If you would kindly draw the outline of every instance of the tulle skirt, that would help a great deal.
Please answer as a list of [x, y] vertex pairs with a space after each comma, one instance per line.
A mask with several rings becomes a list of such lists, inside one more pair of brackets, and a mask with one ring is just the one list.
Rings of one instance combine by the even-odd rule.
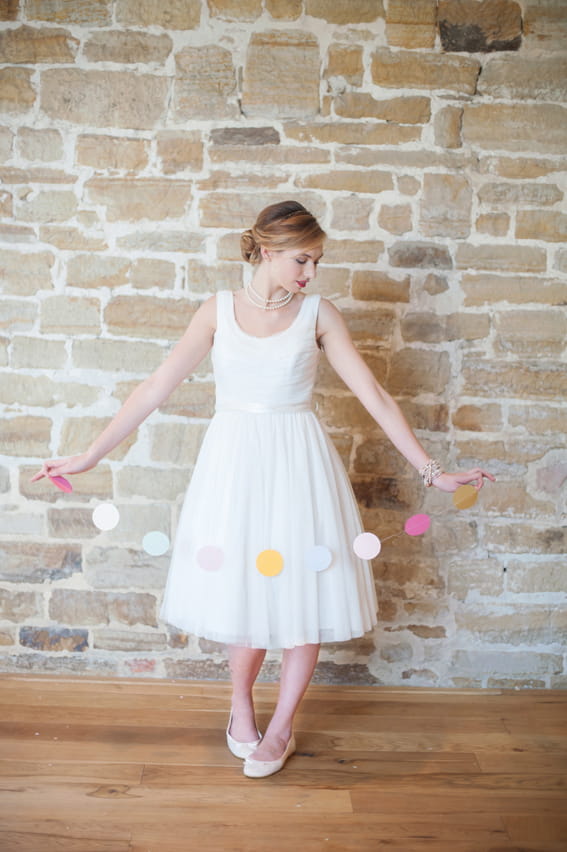
[[217, 411], [205, 435], [179, 519], [161, 613], [162, 620], [186, 632], [215, 641], [256, 648], [288, 648], [309, 643], [345, 641], [366, 633], [376, 622], [376, 598], [371, 566], [353, 553], [353, 540], [362, 530], [358, 508], [346, 471], [332, 442], [315, 415], [310, 411], [252, 413], [243, 411]]

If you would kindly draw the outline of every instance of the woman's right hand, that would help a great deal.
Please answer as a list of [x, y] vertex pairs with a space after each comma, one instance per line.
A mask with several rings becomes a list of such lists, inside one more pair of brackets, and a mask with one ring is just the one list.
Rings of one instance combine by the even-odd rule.
[[92, 458], [86, 451], [85, 453], [78, 455], [61, 459], [49, 460], [44, 462], [40, 471], [33, 476], [30, 481], [34, 482], [48, 476], [58, 476], [68, 474], [75, 474], [85, 472], [95, 467], [98, 461]]

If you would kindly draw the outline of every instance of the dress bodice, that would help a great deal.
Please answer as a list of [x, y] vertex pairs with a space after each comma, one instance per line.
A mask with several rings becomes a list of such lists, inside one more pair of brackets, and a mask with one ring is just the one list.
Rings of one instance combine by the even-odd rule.
[[212, 359], [216, 385], [216, 411], [231, 409], [257, 411], [297, 410], [311, 407], [311, 400], [320, 352], [316, 339], [316, 324], [320, 298], [319, 294], [311, 294], [304, 297], [298, 313], [290, 325], [282, 331], [266, 337], [257, 337], [244, 332], [236, 320], [232, 291], [222, 291], [217, 294], [217, 323], [212, 352]]

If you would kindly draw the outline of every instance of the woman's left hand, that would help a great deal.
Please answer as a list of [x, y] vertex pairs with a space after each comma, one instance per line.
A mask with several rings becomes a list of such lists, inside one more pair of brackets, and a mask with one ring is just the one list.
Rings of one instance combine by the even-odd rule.
[[470, 484], [479, 490], [483, 486], [484, 478], [494, 482], [495, 478], [492, 474], [478, 467], [463, 472], [455, 473], [444, 473], [434, 479], [432, 484], [440, 490], [447, 492], [455, 492], [461, 485]]

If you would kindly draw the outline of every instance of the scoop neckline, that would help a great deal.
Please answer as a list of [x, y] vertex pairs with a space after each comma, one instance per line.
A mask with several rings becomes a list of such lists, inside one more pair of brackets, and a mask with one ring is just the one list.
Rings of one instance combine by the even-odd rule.
[[240, 325], [236, 317], [235, 308], [235, 293], [232, 291], [228, 291], [231, 307], [231, 317], [234, 324], [239, 333], [246, 337], [256, 340], [266, 340], [282, 336], [292, 329], [298, 320], [303, 310], [305, 302], [310, 294], [304, 295], [299, 309], [296, 315], [293, 319], [290, 325], [278, 332], [274, 332], [273, 334], [263, 336], [253, 335], [245, 331]]

